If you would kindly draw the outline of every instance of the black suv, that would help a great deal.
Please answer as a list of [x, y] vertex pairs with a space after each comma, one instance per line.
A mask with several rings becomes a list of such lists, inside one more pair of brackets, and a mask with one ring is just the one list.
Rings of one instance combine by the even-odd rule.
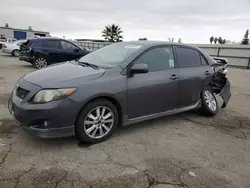
[[20, 53], [19, 60], [24, 61], [26, 61], [32, 63], [36, 68], [40, 69], [45, 67], [51, 64], [61, 62], [74, 60], [79, 58], [89, 53], [90, 51], [83, 49], [75, 44], [69, 41], [63, 39], [57, 38], [50, 38], [52, 37], [47, 38], [43, 37], [45, 38], [37, 38], [29, 40], [20, 46]]

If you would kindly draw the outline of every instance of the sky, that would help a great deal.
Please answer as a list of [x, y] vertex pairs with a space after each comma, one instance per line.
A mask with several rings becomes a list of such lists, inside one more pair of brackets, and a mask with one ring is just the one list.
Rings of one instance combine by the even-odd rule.
[[48, 31], [53, 36], [64, 37], [74, 39], [79, 38], [102, 39], [101, 32], [106, 25], [113, 24], [118, 24], [123, 31], [124, 40], [137, 40], [145, 37], [149, 40], [167, 40], [170, 38], [181, 38], [184, 43], [208, 43], [211, 36], [220, 37], [233, 41], [241, 41], [246, 30], [250, 28], [250, 0], [42, 0], [38, 1], [34, 0], [1, 0], [0, 7], [0, 26], [4, 26], [6, 22], [11, 27], [24, 29], [31, 25], [34, 30]]

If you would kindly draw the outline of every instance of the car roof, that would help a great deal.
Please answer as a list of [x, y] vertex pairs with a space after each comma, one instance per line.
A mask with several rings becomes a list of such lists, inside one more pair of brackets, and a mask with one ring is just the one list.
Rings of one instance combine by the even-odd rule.
[[127, 41], [122, 43], [133, 44], [135, 44], [140, 45], [145, 48], [157, 46], [164, 45], [172, 45], [179, 46], [188, 47], [196, 49], [199, 49], [193, 46], [188, 45], [181, 43], [170, 42], [164, 41]]
[[27, 40], [32, 41], [45, 40], [63, 40], [68, 41], [65, 39], [54, 37], [42, 37], [40, 38], [27, 38]]

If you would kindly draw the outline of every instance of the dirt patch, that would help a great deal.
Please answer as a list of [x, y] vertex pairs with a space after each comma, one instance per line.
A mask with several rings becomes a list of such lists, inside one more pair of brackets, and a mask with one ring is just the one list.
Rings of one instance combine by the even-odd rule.
[[192, 187], [213, 188], [225, 187], [230, 188], [236, 188], [236, 186], [233, 186], [232, 183], [225, 174], [225, 172], [216, 171], [216, 170], [211, 171], [202, 169], [193, 169], [191, 170], [186, 170], [181, 174], [181, 178], [182, 182], [184, 182], [187, 187]]
[[19, 128], [18, 124], [13, 120], [7, 119], [0, 119], [0, 133], [5, 133], [10, 134], [17, 133], [17, 131]]
[[9, 93], [3, 93], [5, 94], [0, 94], [0, 104], [2, 104], [7, 105], [8, 103], [8, 102], [10, 95]]

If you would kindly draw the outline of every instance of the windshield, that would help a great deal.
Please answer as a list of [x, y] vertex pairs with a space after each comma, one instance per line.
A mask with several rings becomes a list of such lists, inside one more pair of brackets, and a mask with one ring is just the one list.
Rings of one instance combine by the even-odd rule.
[[140, 48], [142, 46], [135, 44], [121, 43], [118, 43], [110, 45], [107, 46], [92, 52], [78, 60], [81, 62], [84, 62], [96, 65], [99, 67], [104, 68], [110, 69], [108, 68], [113, 68], [119, 65], [130, 56]]

